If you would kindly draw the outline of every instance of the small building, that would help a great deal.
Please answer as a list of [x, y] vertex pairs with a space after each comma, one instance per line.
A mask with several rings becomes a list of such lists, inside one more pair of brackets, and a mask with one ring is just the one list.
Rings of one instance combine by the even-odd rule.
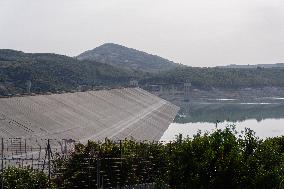
[[139, 86], [139, 82], [138, 81], [133, 79], [134, 80], [130, 80], [130, 84], [129, 82], [130, 86], [137, 87]]

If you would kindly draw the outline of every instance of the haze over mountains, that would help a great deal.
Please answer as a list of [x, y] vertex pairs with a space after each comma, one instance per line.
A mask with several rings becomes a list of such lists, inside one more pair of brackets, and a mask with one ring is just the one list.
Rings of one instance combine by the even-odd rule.
[[111, 43], [107, 43], [91, 50], [89, 50], [77, 56], [78, 60], [89, 60], [109, 64], [116, 67], [122, 67], [126, 69], [132, 70], [136, 70], [155, 73], [154, 72], [166, 71], [178, 67], [178, 64], [158, 56], [149, 54], [147, 53], [130, 48], [120, 45]]

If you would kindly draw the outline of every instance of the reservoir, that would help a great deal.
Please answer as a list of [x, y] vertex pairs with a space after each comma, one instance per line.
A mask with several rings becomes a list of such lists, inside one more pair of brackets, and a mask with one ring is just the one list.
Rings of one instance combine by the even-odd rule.
[[228, 126], [233, 125], [239, 134], [247, 128], [252, 129], [257, 137], [264, 139], [268, 137], [272, 137], [284, 135], [284, 97], [266, 97], [259, 99], [255, 99], [251, 101], [244, 102], [237, 99], [207, 99], [202, 102], [184, 102], [179, 113], [176, 117], [174, 121], [165, 132], [160, 141], [170, 141], [175, 139], [180, 133], [184, 137], [192, 137], [199, 132], [203, 133], [207, 132], [211, 133], [217, 129], [223, 129]]

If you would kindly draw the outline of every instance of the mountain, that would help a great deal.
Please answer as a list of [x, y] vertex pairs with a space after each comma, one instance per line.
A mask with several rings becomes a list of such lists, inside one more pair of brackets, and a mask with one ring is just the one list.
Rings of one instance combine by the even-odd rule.
[[[68, 90], [101, 86], [119, 87], [128, 85], [130, 80], [134, 79], [138, 80], [141, 87], [151, 84], [164, 83], [170, 84], [179, 83], [186, 81], [190, 81], [193, 87], [202, 88], [222, 88], [265, 87], [267, 86], [284, 87], [284, 69], [274, 68], [262, 68], [246, 69], [234, 68], [230, 69], [224, 68], [202, 68], [181, 66], [177, 66], [177, 68], [162, 72], [156, 73], [147, 73], [131, 69], [122, 69], [126, 66], [113, 66], [105, 63], [101, 63], [97, 61], [77, 58], [57, 54], [43, 53], [26, 53], [19, 51], [4, 49], [0, 50], [0, 95], [23, 93], [27, 92], [31, 85], [31, 92], [42, 92]], [[153, 56], [145, 53], [145, 57]], [[151, 67], [150, 71], [154, 71], [153, 67]], [[131, 60], [137, 59], [134, 56]], [[138, 54], [143, 53], [138, 50]], [[172, 65], [172, 62], [167, 64]]]
[[106, 43], [92, 50], [87, 51], [77, 56], [77, 59], [82, 60], [90, 60], [99, 62], [112, 65], [118, 67], [133, 70], [137, 70], [146, 72], [150, 72], [154, 73], [157, 72], [170, 70], [178, 67], [178, 64], [163, 58], [130, 48], [125, 47], [117, 44], [110, 43]]
[[61, 90], [67, 90], [76, 89], [85, 86], [91, 87], [92, 86], [115, 86], [128, 85], [130, 78], [134, 78], [134, 73], [102, 63], [86, 60], [81, 61], [71, 57], [56, 54], [42, 53], [24, 53], [24, 52], [6, 49], [0, 49], [0, 95], [3, 95], [19, 93], [23, 93], [27, 91], [27, 83], [31, 83], [31, 92], [41, 92]]
[[248, 65], [239, 65], [233, 64], [225, 66], [217, 66], [220, 68], [239, 68], [243, 69], [258, 68], [280, 68], [284, 69], [284, 63], [278, 63], [274, 64], [264, 64]]

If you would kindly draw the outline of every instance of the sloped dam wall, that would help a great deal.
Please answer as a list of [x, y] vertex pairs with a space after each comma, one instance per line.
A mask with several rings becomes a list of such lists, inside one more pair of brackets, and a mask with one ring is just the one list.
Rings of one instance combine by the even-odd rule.
[[115, 140], [134, 137], [133, 138], [139, 140], [159, 140], [174, 118], [179, 108], [168, 102], [139, 88], [125, 88], [117, 89], [92, 91], [69, 93], [18, 97], [4, 98], [0, 98], [0, 137], [7, 138], [21, 137], [22, 138], [41, 138], [64, 139], [74, 139], [84, 143], [90, 140], [102, 140], [108, 138]]

